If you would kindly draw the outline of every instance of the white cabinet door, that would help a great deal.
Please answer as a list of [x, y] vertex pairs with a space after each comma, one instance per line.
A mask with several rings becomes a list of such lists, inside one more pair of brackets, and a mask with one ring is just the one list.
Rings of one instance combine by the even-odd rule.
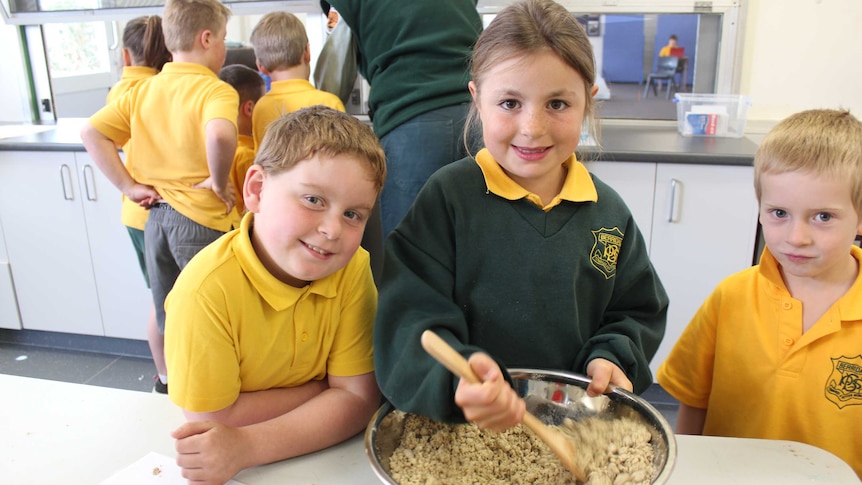
[[631, 211], [634, 219], [643, 235], [649, 249], [653, 216], [656, 170], [656, 163], [622, 162], [607, 162], [597, 161], [584, 164], [589, 171], [594, 174], [601, 180], [612, 187], [623, 199]]
[[120, 221], [121, 203], [121, 194], [101, 172], [86, 152], [75, 152], [77, 172], [82, 190], [81, 198], [83, 205], [92, 263], [104, 331], [105, 336], [146, 340], [146, 324], [152, 302], [151, 294], [145, 283], [134, 249], [126, 228]]
[[666, 334], [651, 366], [654, 373], [665, 358], [694, 314], [718, 283], [726, 277], [752, 265], [757, 225], [757, 205], [753, 187], [753, 167], [682, 164], [657, 164], [655, 206], [652, 228], [651, 258], [668, 293], [670, 300]]
[[[11, 271], [9, 263], [4, 261], [0, 261], [0, 328], [13, 329], [19, 330], [22, 328], [13, 284], [11, 276]], [[0, 239], [2, 239], [2, 234], [0, 234]]]
[[0, 164], [0, 215], [23, 327], [27, 329], [99, 335], [104, 335], [100, 314], [81, 200], [82, 192], [78, 180], [74, 154], [68, 152], [3, 152]]

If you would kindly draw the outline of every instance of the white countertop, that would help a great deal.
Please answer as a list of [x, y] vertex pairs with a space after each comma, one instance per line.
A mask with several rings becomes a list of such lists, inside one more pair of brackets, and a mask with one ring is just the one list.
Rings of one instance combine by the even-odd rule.
[[[96, 485], [153, 451], [174, 458], [174, 443], [168, 433], [183, 422], [182, 412], [163, 395], [4, 375], [0, 374], [0, 483], [17, 485], [68, 484]], [[690, 436], [677, 435], [678, 457], [669, 484], [824, 484], [835, 485], [860, 483], [852, 469], [834, 455], [815, 447], [795, 442]], [[320, 452], [244, 471], [234, 479], [247, 485], [380, 485], [364, 453], [362, 434], [344, 443]]]

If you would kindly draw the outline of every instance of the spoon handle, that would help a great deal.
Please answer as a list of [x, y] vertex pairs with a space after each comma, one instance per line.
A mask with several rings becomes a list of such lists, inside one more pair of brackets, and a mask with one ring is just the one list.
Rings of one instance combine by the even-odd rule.
[[439, 362], [454, 374], [466, 380], [471, 383], [480, 383], [482, 382], [469, 365], [468, 361], [439, 336], [431, 330], [425, 330], [421, 337], [421, 344], [426, 351]]

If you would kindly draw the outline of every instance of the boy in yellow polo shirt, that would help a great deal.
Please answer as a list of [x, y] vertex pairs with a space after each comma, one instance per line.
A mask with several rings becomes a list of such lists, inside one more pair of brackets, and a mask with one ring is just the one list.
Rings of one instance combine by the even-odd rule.
[[[219, 79], [231, 85], [238, 93], [240, 102], [237, 120], [238, 138], [238, 143], [229, 180], [238, 191], [242, 188], [247, 170], [254, 162], [255, 153], [252, 132], [252, 114], [254, 107], [258, 101], [265, 93], [265, 82], [258, 72], [242, 64], [234, 64], [223, 67], [219, 73]], [[242, 196], [238, 194], [236, 201], [236, 208], [237, 220], [234, 227], [239, 227], [239, 220], [245, 212], [245, 208]]]
[[[162, 14], [165, 43], [174, 60], [165, 64], [161, 72], [131, 90], [93, 115], [80, 134], [90, 156], [116, 187], [129, 199], [151, 209], [145, 228], [145, 246], [146, 262], [160, 333], [164, 332], [164, 300], [180, 271], [196, 252], [232, 228], [235, 195], [228, 178], [237, 144], [236, 121], [239, 103], [236, 91], [215, 76], [225, 60], [226, 23], [231, 11], [217, 0], [167, 0]], [[133, 141], [129, 154], [134, 160], [136, 174], [133, 178], [120, 161], [116, 146], [125, 144], [131, 137]]]
[[185, 478], [223, 484], [242, 469], [316, 451], [343, 441], [364, 429], [381, 399], [373, 373], [372, 328], [378, 299], [366, 250], [359, 247], [363, 232], [385, 178], [385, 155], [371, 129], [349, 115], [318, 105], [290, 114], [273, 122], [244, 181], [243, 195], [249, 212], [243, 217], [240, 230], [231, 232], [200, 252], [182, 272], [166, 302], [168, 321], [165, 346], [171, 385], [170, 398], [183, 409], [188, 422], [173, 432]]
[[272, 81], [270, 91], [259, 100], [254, 109], [253, 118], [254, 147], [259, 147], [268, 125], [281, 116], [304, 107], [316, 105], [324, 105], [345, 112], [344, 105], [336, 95], [317, 89], [308, 81], [311, 73], [309, 44], [304, 24], [294, 15], [286, 12], [272, 12], [263, 16], [251, 33], [250, 41], [253, 46], [259, 70], [264, 74], [270, 76]]
[[677, 433], [792, 440], [820, 447], [844, 459], [862, 478], [862, 346], [862, 250], [853, 243], [862, 228], [862, 123], [845, 110], [812, 110], [798, 113], [782, 121], [764, 138], [755, 155], [755, 188], [760, 207], [760, 220], [766, 246], [759, 264], [725, 279], [701, 307], [657, 373], [659, 384], [680, 401]]

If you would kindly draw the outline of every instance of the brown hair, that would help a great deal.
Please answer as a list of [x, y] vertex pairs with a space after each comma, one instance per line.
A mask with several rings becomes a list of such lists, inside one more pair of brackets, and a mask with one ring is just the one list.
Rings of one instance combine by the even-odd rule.
[[857, 214], [862, 218], [862, 123], [847, 110], [815, 109], [800, 112], [787, 117], [775, 126], [764, 138], [757, 149], [754, 160], [754, 180], [756, 197], [760, 200], [761, 194], [761, 175], [765, 173], [777, 174], [793, 171], [801, 171], [845, 181], [851, 184], [851, 194]]
[[257, 60], [265, 69], [269, 71], [296, 66], [300, 64], [308, 42], [305, 26], [295, 15], [287, 12], [272, 12], [263, 16], [252, 31], [250, 38]]
[[[509, 59], [542, 51], [550, 51], [581, 75], [585, 83], [585, 118], [590, 122], [589, 131], [595, 135], [596, 122], [592, 91], [595, 80], [595, 64], [592, 47], [585, 30], [564, 7], [550, 0], [523, 0], [508, 6], [501, 11], [481, 34], [474, 47], [471, 72], [472, 78], [479, 90], [486, 73], [495, 66]], [[475, 104], [471, 108], [465, 131], [465, 142], [474, 125], [480, 122]]]
[[166, 0], [163, 12], [163, 25], [165, 44], [170, 52], [187, 52], [192, 50], [197, 36], [204, 30], [209, 30], [216, 33], [225, 28], [231, 13], [229, 9], [217, 0]]
[[172, 57], [165, 44], [162, 28], [162, 20], [160, 16], [154, 15], [147, 17], [140, 17], [133, 19], [126, 24], [123, 34], [123, 47], [129, 51], [133, 65], [150, 67], [160, 71], [165, 63], [170, 61]]
[[378, 194], [382, 188], [386, 174], [385, 155], [378, 140], [369, 126], [350, 115], [321, 105], [317, 105], [292, 112], [279, 118], [268, 126], [256, 156], [255, 163], [261, 166], [266, 174], [275, 174], [291, 169], [296, 163], [319, 155], [333, 157], [340, 155], [347, 155], [366, 161]]
[[222, 68], [218, 75], [221, 80], [229, 84], [238, 92], [241, 104], [249, 100], [257, 102], [263, 94], [265, 84], [264, 80], [258, 72], [242, 64], [231, 64]]

